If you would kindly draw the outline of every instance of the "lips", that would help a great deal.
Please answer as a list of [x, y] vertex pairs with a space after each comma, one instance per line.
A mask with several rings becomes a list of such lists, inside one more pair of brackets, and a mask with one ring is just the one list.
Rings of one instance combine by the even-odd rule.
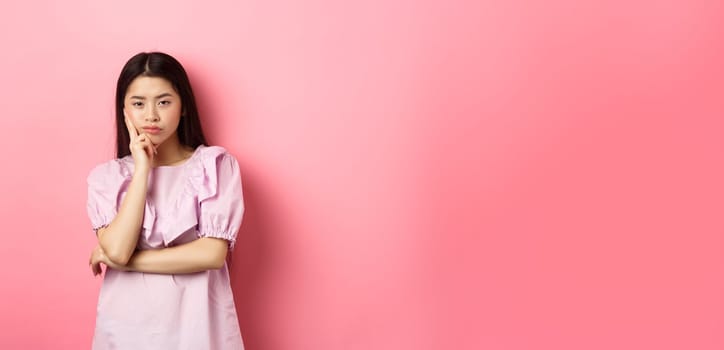
[[160, 128], [156, 127], [143, 127], [144, 132], [151, 134], [158, 134], [161, 130]]

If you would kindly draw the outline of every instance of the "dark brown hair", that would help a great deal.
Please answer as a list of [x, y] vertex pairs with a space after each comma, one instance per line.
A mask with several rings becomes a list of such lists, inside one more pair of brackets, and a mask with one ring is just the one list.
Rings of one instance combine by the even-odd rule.
[[125, 96], [129, 86], [138, 76], [159, 77], [168, 80], [180, 96], [182, 107], [182, 114], [177, 131], [180, 144], [196, 149], [200, 145], [207, 145], [202, 129], [194, 96], [189, 79], [183, 67], [176, 59], [169, 55], [161, 52], [144, 52], [131, 57], [124, 66], [119, 76], [116, 91], [116, 118], [117, 140], [116, 155], [118, 159], [130, 154], [129, 144], [130, 138], [124, 119], [123, 109]]

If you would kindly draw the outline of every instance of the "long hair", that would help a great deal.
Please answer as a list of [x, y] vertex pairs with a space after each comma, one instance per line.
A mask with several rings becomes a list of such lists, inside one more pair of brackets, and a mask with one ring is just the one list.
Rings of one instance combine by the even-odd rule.
[[196, 149], [200, 145], [207, 145], [202, 129], [194, 96], [189, 79], [183, 67], [176, 59], [169, 55], [161, 52], [144, 52], [135, 55], [127, 61], [120, 74], [117, 82], [115, 106], [116, 110], [116, 124], [117, 138], [116, 157], [121, 158], [131, 154], [129, 147], [130, 137], [124, 119], [123, 111], [125, 95], [130, 84], [139, 76], [158, 77], [165, 79], [170, 82], [173, 87], [180, 96], [182, 107], [182, 113], [177, 131], [180, 144]]

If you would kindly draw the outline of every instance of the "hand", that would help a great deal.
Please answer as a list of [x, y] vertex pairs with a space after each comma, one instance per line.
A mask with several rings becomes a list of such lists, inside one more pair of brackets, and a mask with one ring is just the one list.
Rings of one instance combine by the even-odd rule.
[[125, 266], [119, 265], [111, 261], [107, 256], [100, 245], [98, 245], [92, 250], [89, 262], [89, 266], [90, 266], [94, 276], [100, 275], [102, 272], [101, 263], [105, 264], [108, 267], [118, 270], [126, 271], [128, 270]]
[[157, 152], [156, 146], [150, 141], [150, 136], [145, 133], [141, 133], [139, 134], [127, 116], [124, 111], [124, 120], [129, 133], [130, 139], [129, 147], [137, 169], [149, 169], [153, 160], [154, 156]]

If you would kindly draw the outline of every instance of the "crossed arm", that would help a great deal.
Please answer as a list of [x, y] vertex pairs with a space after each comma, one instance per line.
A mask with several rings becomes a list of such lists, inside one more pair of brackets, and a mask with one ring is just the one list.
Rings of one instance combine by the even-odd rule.
[[222, 239], [204, 237], [185, 244], [167, 248], [136, 251], [125, 265], [118, 264], [104, 255], [103, 249], [99, 244], [93, 251], [91, 257], [91, 267], [95, 276], [101, 272], [99, 263], [103, 263], [111, 268], [119, 270], [163, 274], [182, 274], [193, 273], [223, 267], [228, 249], [228, 243]]
[[97, 234], [99, 245], [92, 251], [89, 263], [95, 276], [101, 273], [101, 262], [111, 268], [119, 270], [164, 274], [180, 274], [193, 273], [223, 267], [228, 249], [228, 242], [222, 239], [204, 237], [182, 245], [160, 249], [136, 251], [136, 247], [141, 229], [144, 213], [148, 174], [142, 170], [134, 174], [126, 194], [116, 216], [108, 226], [98, 229]]

